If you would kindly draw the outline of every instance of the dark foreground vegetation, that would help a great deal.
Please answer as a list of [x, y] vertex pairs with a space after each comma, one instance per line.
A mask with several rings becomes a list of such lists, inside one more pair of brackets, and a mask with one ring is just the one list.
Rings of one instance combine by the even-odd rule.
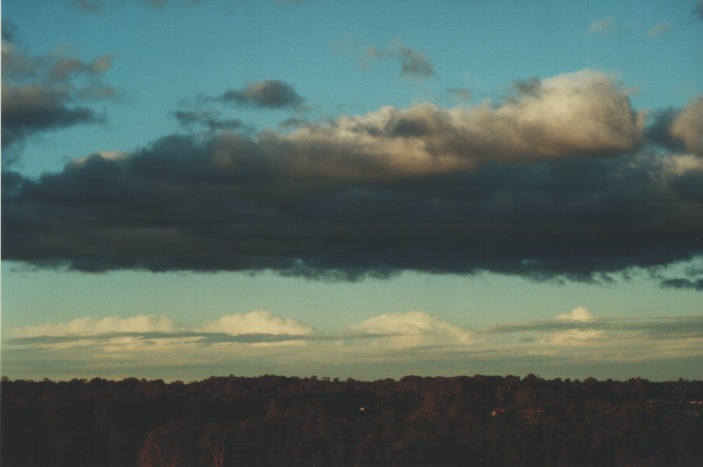
[[188, 384], [132, 379], [113, 381], [99, 379], [64, 382], [2, 381], [2, 466], [110, 466], [363, 465], [703, 465], [703, 381], [683, 381], [656, 383], [637, 378], [626, 381], [568, 380], [546, 380], [530, 375], [524, 378], [475, 375], [471, 377], [431, 378], [409, 377], [371, 382], [268, 376], [254, 378], [216, 377]]

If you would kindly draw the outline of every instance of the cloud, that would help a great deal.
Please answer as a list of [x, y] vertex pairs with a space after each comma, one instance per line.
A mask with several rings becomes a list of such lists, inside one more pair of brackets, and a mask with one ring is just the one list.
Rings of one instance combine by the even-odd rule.
[[365, 60], [374, 59], [385, 59], [396, 60], [400, 63], [402, 76], [421, 79], [429, 78], [435, 75], [432, 63], [424, 54], [406, 46], [399, 41], [395, 41], [394, 43], [384, 49], [379, 49], [375, 47], [371, 47], [366, 51]]
[[179, 110], [172, 113], [173, 116], [183, 128], [189, 130], [201, 128], [211, 131], [226, 130], [252, 130], [239, 119], [227, 119], [222, 117], [222, 113], [216, 110]]
[[45, 336], [65, 336], [74, 338], [119, 333], [140, 333], [163, 332], [173, 332], [176, 328], [175, 323], [169, 318], [165, 316], [158, 317], [147, 315], [140, 315], [128, 318], [123, 318], [112, 316], [98, 320], [88, 317], [73, 320], [67, 323], [48, 324], [18, 328], [12, 331], [13, 338], [27, 338]]
[[667, 32], [672, 28], [672, 24], [667, 21], [656, 24], [647, 30], [647, 35], [650, 37], [657, 37]]
[[98, 13], [102, 11], [103, 5], [100, 1], [92, 0], [74, 0], [74, 2], [80, 10], [92, 13]]
[[424, 311], [414, 311], [382, 314], [328, 335], [319, 333], [295, 320], [260, 311], [228, 315], [190, 328], [177, 325], [167, 317], [137, 316], [126, 318], [109, 317], [104, 319], [82, 318], [65, 323], [47, 324], [10, 329], [11, 339], [3, 339], [3, 374], [15, 377], [114, 377], [137, 376], [144, 372], [152, 377], [205, 378], [214, 374], [229, 374], [234, 367], [240, 375], [281, 374], [312, 374], [360, 378], [400, 377], [408, 374], [441, 375], [494, 371], [499, 362], [503, 371], [527, 373], [536, 371], [560, 377], [613, 376], [624, 378], [623, 368], [632, 364], [633, 376], [648, 377], [643, 368], [656, 368], [658, 377], [691, 376], [690, 367], [698, 371], [703, 353], [703, 318], [680, 316], [644, 319], [599, 318], [583, 320], [583, 307], [566, 314], [574, 319], [516, 323], [485, 329], [469, 330]]
[[469, 101], [471, 98], [471, 92], [469, 89], [460, 87], [456, 87], [452, 88], [447, 88], [445, 92], [452, 99], [461, 102]]
[[676, 138], [680, 139], [684, 144], [687, 150], [699, 156], [703, 157], [703, 97], [698, 97], [683, 109], [676, 117], [671, 124], [671, 135]]
[[2, 18], [2, 22], [1, 31], [2, 39], [4, 42], [13, 43], [16, 32], [16, 27], [14, 23], [6, 18]]
[[463, 329], [426, 312], [420, 311], [412, 311], [408, 312], [383, 314], [366, 320], [358, 325], [352, 327], [351, 330], [385, 337], [382, 341], [377, 342], [377, 345], [387, 346], [393, 348], [405, 348], [435, 346], [439, 345], [443, 346], [466, 345], [472, 342], [471, 334]]
[[689, 260], [702, 254], [699, 237], [703, 222], [703, 170], [688, 155], [656, 153], [648, 149], [642, 116], [631, 107], [627, 94], [612, 77], [592, 70], [538, 80], [494, 106], [484, 103], [471, 108], [447, 109], [422, 103], [406, 109], [388, 107], [363, 115], [313, 123], [287, 133], [268, 131], [253, 135], [214, 130], [204, 135], [175, 134], [117, 158], [95, 154], [69, 162], [62, 171], [34, 179], [6, 170], [3, 174], [3, 253], [6, 260], [22, 261], [40, 267], [66, 267], [86, 272], [123, 269], [219, 271], [257, 271], [267, 269], [283, 274], [333, 280], [357, 280], [366, 276], [385, 277], [401, 271], [471, 274], [486, 271], [543, 279], [595, 280], [605, 274]]
[[[80, 10], [91, 13], [101, 13], [106, 4], [111, 3], [118, 4], [121, 2], [110, 2], [107, 0], [74, 0], [74, 3]], [[140, 3], [144, 4], [156, 9], [160, 9], [165, 7], [169, 4], [169, 0], [141, 0]], [[188, 3], [193, 4], [200, 3], [201, 0], [188, 0]]]
[[281, 109], [285, 108], [300, 109], [304, 105], [304, 100], [296, 91], [292, 85], [279, 80], [266, 80], [247, 84], [243, 89], [232, 89], [223, 93], [218, 99], [223, 102], [239, 105], [273, 109]]
[[252, 334], [287, 335], [306, 335], [312, 333], [312, 327], [304, 325], [290, 318], [284, 319], [263, 310], [240, 314], [233, 314], [222, 316], [216, 321], [203, 324], [199, 329], [204, 332], [220, 332], [232, 335]]
[[[3, 160], [7, 163], [13, 162], [21, 151], [21, 145], [27, 138], [49, 131], [77, 125], [104, 121], [104, 117], [82, 104], [92, 101], [115, 98], [116, 90], [102, 81], [104, 74], [111, 68], [112, 56], [105, 55], [88, 62], [56, 53], [34, 56], [28, 54], [14, 43], [11, 34], [3, 37], [2, 46], [2, 138]], [[8, 158], [6, 151], [13, 157]]]
[[584, 322], [593, 321], [596, 317], [586, 308], [581, 306], [574, 309], [569, 313], [562, 314], [558, 315], [556, 319], [562, 321], [575, 321]]
[[647, 136], [653, 141], [668, 149], [678, 152], [687, 151], [698, 156], [703, 156], [703, 97], [697, 97], [681, 109], [671, 107], [656, 113], [652, 124], [647, 130]]
[[592, 21], [590, 25], [588, 33], [592, 35], [594, 34], [607, 35], [611, 33], [617, 26], [617, 21], [611, 16], [609, 17]]
[[702, 19], [703, 21], [703, 1], [699, 1], [699, 2], [694, 8], [691, 13], [698, 17], [698, 19]]
[[703, 278], [694, 279], [684, 278], [670, 278], [662, 280], [661, 284], [663, 288], [686, 289], [696, 290], [700, 291], [703, 290]]

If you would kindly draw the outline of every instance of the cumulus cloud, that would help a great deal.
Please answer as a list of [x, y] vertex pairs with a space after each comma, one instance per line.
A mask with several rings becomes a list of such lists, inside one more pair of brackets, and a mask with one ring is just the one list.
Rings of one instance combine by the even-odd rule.
[[[364, 115], [341, 117], [331, 122], [311, 123], [288, 133], [265, 132], [255, 135], [214, 130], [204, 135], [176, 134], [114, 159], [98, 153], [69, 162], [62, 171], [32, 179], [7, 170], [3, 175], [3, 258], [45, 267], [65, 267], [85, 271], [121, 269], [237, 271], [266, 269], [313, 278], [355, 280], [367, 276], [386, 277], [404, 269], [436, 273], [474, 273], [490, 271], [541, 279], [558, 277], [587, 280], [636, 267], [647, 268], [688, 260], [702, 253], [698, 238], [703, 225], [702, 194], [703, 171], [685, 155], [647, 152], [643, 116], [631, 107], [627, 93], [612, 76], [589, 70], [525, 82], [499, 104], [450, 109], [422, 103], [406, 109], [387, 107]], [[689, 129], [693, 119], [681, 111], [670, 119]], [[206, 119], [213, 115], [185, 115], [181, 118]]]
[[406, 348], [432, 346], [439, 345], [443, 346], [466, 345], [471, 343], [472, 339], [469, 332], [455, 325], [424, 311], [412, 311], [397, 313], [389, 313], [370, 318], [351, 328], [353, 330], [374, 335], [380, 335], [386, 337], [377, 344], [394, 348]]
[[240, 314], [233, 314], [222, 316], [218, 320], [206, 323], [201, 326], [199, 330], [205, 332], [220, 332], [232, 335], [254, 334], [289, 335], [306, 335], [312, 333], [312, 329], [309, 325], [304, 325], [290, 318], [283, 318], [276, 316], [265, 310], [258, 310]]
[[611, 16], [609, 17], [600, 19], [592, 21], [588, 30], [589, 34], [594, 34], [607, 35], [611, 33], [617, 26], [617, 21]]
[[105, 55], [88, 62], [56, 53], [34, 56], [29, 54], [14, 43], [12, 35], [4, 35], [2, 42], [2, 137], [3, 160], [10, 163], [5, 153], [8, 149], [15, 158], [21, 144], [28, 138], [44, 132], [68, 127], [76, 125], [103, 121], [104, 117], [84, 105], [91, 101], [114, 98], [117, 93], [114, 88], [104, 83], [102, 77], [111, 68], [112, 56]]
[[586, 322], [595, 320], [595, 316], [586, 308], [581, 306], [572, 310], [571, 312], [558, 315], [556, 319], [562, 321], [573, 321]]
[[408, 77], [422, 79], [430, 78], [435, 74], [431, 60], [422, 53], [406, 46], [399, 41], [396, 41], [384, 49], [379, 49], [375, 47], [370, 47], [366, 53], [365, 60], [376, 59], [388, 59], [398, 61], [401, 67], [401, 75]]
[[227, 90], [218, 99], [223, 102], [238, 105], [275, 109], [289, 108], [298, 109], [302, 108], [304, 100], [297, 92], [291, 84], [278, 80], [266, 80], [257, 82], [247, 83], [244, 88]]

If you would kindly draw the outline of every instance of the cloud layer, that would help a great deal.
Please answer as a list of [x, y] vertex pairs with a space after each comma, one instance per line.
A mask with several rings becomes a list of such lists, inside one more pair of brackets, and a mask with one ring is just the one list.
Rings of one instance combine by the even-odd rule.
[[[700, 234], [703, 229], [703, 163], [701, 156], [701, 98], [682, 109], [668, 109], [646, 127], [644, 115], [631, 107], [627, 91], [613, 76], [588, 69], [540, 80], [517, 81], [513, 93], [498, 104], [449, 109], [423, 103], [404, 109], [386, 107], [370, 113], [305, 126], [289, 133], [266, 131], [255, 135], [212, 127], [206, 134], [175, 134], [161, 138], [149, 146], [124, 154], [95, 154], [69, 162], [62, 171], [31, 179], [11, 171], [3, 172], [3, 258], [43, 266], [65, 266], [86, 272], [119, 269], [174, 270], [269, 270], [315, 278], [356, 279], [369, 275], [383, 277], [401, 270], [447, 273], [496, 272], [542, 278], [566, 277], [583, 280], [632, 268], [652, 268], [695, 258], [702, 253]], [[182, 122], [220, 121], [217, 114], [177, 114]]]
[[168, 318], [143, 315], [126, 318], [109, 317], [101, 319], [83, 318], [64, 323], [38, 325], [10, 330], [12, 337], [3, 342], [3, 373], [13, 377], [30, 377], [42, 361], [51, 368], [40, 376], [57, 377], [139, 375], [142, 368], [153, 377], [172, 374], [197, 378], [231, 372], [235, 367], [238, 374], [311, 374], [362, 377], [399, 377], [409, 374], [435, 375], [464, 374], [488, 370], [499, 361], [504, 371], [540, 372], [545, 375], [583, 377], [593, 375], [626, 377], [621, 370], [631, 364], [636, 376], [645, 376], [642, 369], [654, 367], [658, 375], [674, 378], [682, 374], [693, 377], [703, 358], [703, 319], [699, 317], [673, 317], [650, 319], [611, 319], [598, 317], [583, 306], [550, 320], [525, 322], [482, 329], [468, 330], [423, 311], [388, 313], [374, 317], [331, 334], [320, 334], [308, 325], [264, 311], [231, 314], [192, 328], [179, 326]]

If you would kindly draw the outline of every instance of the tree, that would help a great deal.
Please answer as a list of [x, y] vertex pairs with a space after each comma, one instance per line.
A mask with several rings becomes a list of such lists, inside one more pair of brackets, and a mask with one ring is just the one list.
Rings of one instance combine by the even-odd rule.
[[206, 452], [206, 457], [211, 460], [214, 467], [222, 467], [224, 459], [227, 430], [221, 426], [216, 424], [210, 424], [205, 426], [203, 434], [200, 438], [199, 443], [200, 447]]
[[170, 424], [160, 427], [149, 432], [138, 458], [138, 465], [141, 467], [178, 467], [181, 463], [181, 457], [183, 453], [183, 437], [184, 427], [182, 422], [171, 422]]

